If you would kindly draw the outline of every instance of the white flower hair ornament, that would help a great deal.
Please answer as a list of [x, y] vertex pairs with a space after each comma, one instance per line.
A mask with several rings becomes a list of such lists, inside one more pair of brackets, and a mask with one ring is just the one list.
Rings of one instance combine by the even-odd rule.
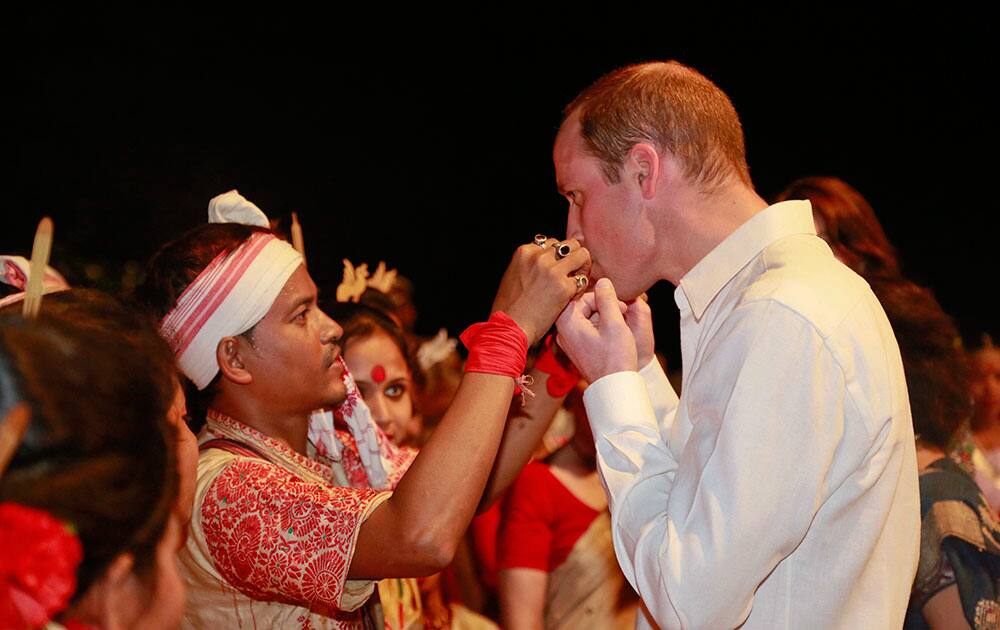
[[424, 371], [445, 360], [454, 353], [457, 347], [458, 340], [454, 338], [450, 338], [446, 329], [442, 327], [433, 338], [423, 343], [417, 350], [417, 361], [420, 368]]

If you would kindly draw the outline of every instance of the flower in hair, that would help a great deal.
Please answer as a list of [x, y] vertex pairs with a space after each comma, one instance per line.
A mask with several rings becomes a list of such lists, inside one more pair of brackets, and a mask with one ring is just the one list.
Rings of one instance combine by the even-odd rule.
[[450, 338], [446, 329], [442, 327], [433, 339], [425, 341], [417, 350], [417, 361], [421, 369], [428, 370], [433, 366], [445, 360], [455, 352], [458, 343], [458, 339]]
[[342, 283], [336, 288], [336, 298], [338, 302], [359, 302], [361, 296], [367, 287], [367, 282], [369, 275], [368, 267], [366, 263], [362, 264], [355, 268], [353, 264], [346, 257], [343, 261], [344, 267]]
[[384, 261], [380, 261], [376, 267], [376, 271], [372, 274], [367, 283], [368, 287], [374, 288], [384, 293], [389, 293], [394, 286], [397, 274], [397, 270], [393, 269], [387, 269], [386, 265]]
[[68, 526], [44, 511], [12, 503], [1, 503], [0, 508], [0, 562], [0, 627], [7, 628], [41, 627], [66, 608], [76, 590], [76, 571], [82, 559], [82, 547], [78, 538]]

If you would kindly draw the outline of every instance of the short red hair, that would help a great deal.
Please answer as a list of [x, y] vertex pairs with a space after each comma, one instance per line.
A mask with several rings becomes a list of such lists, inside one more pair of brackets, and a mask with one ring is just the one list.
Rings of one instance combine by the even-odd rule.
[[684, 162], [686, 176], [706, 188], [720, 185], [735, 177], [747, 185], [751, 184], [745, 153], [743, 130], [735, 109], [727, 96], [707, 78], [696, 71], [675, 61], [631, 65], [617, 69], [599, 79], [575, 98], [564, 110], [564, 121], [579, 111], [582, 137], [591, 153], [601, 160], [605, 177], [611, 184], [619, 181], [621, 167], [632, 147], [639, 142], [650, 142], [661, 152], [667, 150]]

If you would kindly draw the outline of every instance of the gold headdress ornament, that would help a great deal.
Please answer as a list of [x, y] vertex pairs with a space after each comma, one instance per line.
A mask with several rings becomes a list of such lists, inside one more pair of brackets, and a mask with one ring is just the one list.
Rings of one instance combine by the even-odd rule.
[[343, 259], [344, 267], [343, 280], [336, 290], [336, 298], [338, 302], [359, 302], [362, 295], [366, 289], [370, 287], [385, 293], [391, 291], [397, 276], [397, 269], [387, 269], [384, 261], [379, 262], [373, 275], [369, 272], [367, 263], [362, 263], [356, 267], [347, 259]]
[[397, 273], [396, 269], [387, 270], [386, 265], [384, 261], [380, 261], [377, 266], [374, 274], [372, 274], [368, 280], [368, 286], [376, 289], [384, 293], [389, 293], [392, 289], [396, 279]]

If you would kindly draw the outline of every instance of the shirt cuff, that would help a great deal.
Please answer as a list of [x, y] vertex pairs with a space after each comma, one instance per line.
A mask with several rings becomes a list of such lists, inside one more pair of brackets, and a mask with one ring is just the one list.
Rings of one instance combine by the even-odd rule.
[[641, 376], [648, 381], [654, 380], [658, 380], [662, 377], [665, 381], [667, 379], [666, 375], [658, 359], [654, 355], [653, 359], [638, 371]]
[[655, 428], [656, 424], [644, 379], [637, 371], [625, 371], [606, 375], [593, 383], [583, 392], [584, 404], [595, 435], [618, 432], [622, 427], [622, 420], [631, 425], [641, 425]]

